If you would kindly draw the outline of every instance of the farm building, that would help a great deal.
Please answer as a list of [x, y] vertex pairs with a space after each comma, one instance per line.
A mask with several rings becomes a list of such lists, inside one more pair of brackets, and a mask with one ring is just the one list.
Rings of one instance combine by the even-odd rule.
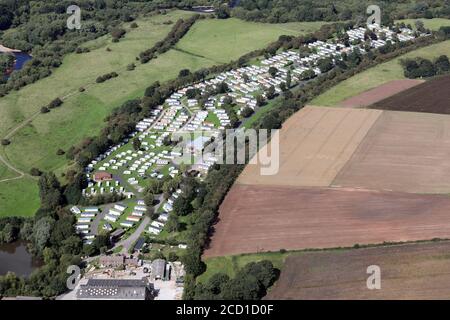
[[152, 262], [152, 277], [156, 280], [160, 279], [158, 280], [164, 279], [165, 275], [166, 265], [166, 261], [162, 259], [157, 259]]
[[86, 285], [81, 285], [77, 292], [77, 299], [80, 300], [151, 300], [155, 295], [153, 285], [144, 279], [140, 280], [132, 279], [89, 279]]

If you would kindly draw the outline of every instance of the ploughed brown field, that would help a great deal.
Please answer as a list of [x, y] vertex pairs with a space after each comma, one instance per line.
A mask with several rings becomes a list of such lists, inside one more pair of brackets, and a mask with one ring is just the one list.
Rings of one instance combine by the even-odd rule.
[[397, 242], [438, 238], [450, 238], [450, 198], [446, 195], [424, 195], [395, 192], [385, 192], [327, 188], [316, 188], [273, 186], [251, 186], [238, 184], [233, 187], [220, 208], [219, 222], [215, 227], [215, 231], [210, 246], [204, 254], [208, 257], [245, 253], [313, 248], [351, 247], [356, 244], [370, 244], [388, 241]]
[[422, 193], [450, 193], [450, 116], [445, 115], [389, 111], [382, 114], [354, 153], [352, 157], [338, 174], [332, 184], [333, 186], [358, 187], [379, 190], [389, 190]]
[[[359, 109], [316, 107], [306, 107], [290, 118], [281, 129], [279, 143], [280, 152], [278, 173], [274, 175], [261, 175], [261, 166], [248, 164], [236, 183], [255, 185], [320, 186], [340, 186], [344, 187], [424, 193], [450, 193], [450, 115], [444, 115]], [[269, 153], [264, 146], [259, 153]]]
[[[450, 299], [450, 241], [426, 243], [397, 245], [388, 247], [377, 247], [360, 249], [297, 253], [288, 256], [283, 267], [280, 278], [265, 299]], [[367, 290], [366, 281], [369, 276], [366, 272], [368, 265], [378, 265], [381, 270], [381, 290]]]
[[399, 93], [388, 98], [380, 101], [372, 105], [371, 108], [377, 109], [402, 111], [425, 112], [429, 113], [450, 114], [450, 76], [443, 76], [429, 81]]
[[[216, 256], [287, 249], [324, 248], [374, 243], [421, 240], [436, 238], [450, 238], [450, 115], [343, 108], [306, 107], [289, 119], [280, 131], [280, 169], [277, 175], [261, 176], [259, 165], [248, 165], [224, 200], [206, 256]], [[267, 152], [264, 147], [260, 152]]]
[[[274, 175], [260, 175], [260, 165], [247, 165], [237, 182], [244, 184], [307, 186], [329, 186], [342, 168], [352, 155], [382, 112], [377, 110], [367, 110], [326, 107], [312, 107], [308, 106], [296, 113], [285, 122], [279, 136], [279, 172]], [[260, 149], [260, 153], [271, 154], [270, 144]]]
[[406, 79], [404, 80], [394, 80], [362, 93], [358, 95], [342, 101], [339, 105], [343, 107], [353, 108], [362, 107], [367, 107], [380, 101], [423, 83], [425, 81], [421, 80]]

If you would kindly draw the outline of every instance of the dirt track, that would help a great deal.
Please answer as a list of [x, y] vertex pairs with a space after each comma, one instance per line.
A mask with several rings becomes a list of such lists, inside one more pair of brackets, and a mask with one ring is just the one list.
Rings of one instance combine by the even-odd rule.
[[389, 111], [382, 114], [357, 149], [350, 160], [338, 174], [332, 185], [354, 188], [358, 187], [376, 190], [389, 190], [420, 193], [450, 193], [450, 116], [431, 114]]
[[426, 82], [397, 94], [384, 100], [378, 102], [371, 106], [370, 108], [386, 110], [406, 111], [423, 112], [445, 114], [450, 114], [450, 76], [443, 76]]
[[[311, 252], [291, 255], [287, 258], [279, 280], [269, 293], [266, 299], [450, 299], [450, 242], [438, 242], [434, 243], [408, 244], [396, 246], [319, 252]], [[381, 290], [367, 290], [366, 281], [369, 275], [366, 273], [368, 265], [378, 265], [381, 270]]]
[[399, 93], [416, 86], [424, 82], [423, 80], [416, 80], [407, 79], [403, 80], [394, 80], [362, 93], [358, 95], [345, 100], [338, 105], [349, 108], [366, 107]]
[[450, 238], [450, 197], [443, 195], [421, 195], [393, 192], [360, 191], [326, 188], [317, 188], [261, 186], [248, 186], [236, 184], [231, 190], [220, 209], [220, 221], [209, 248], [205, 253], [206, 257], [286, 249], [291, 250], [309, 248], [325, 248], [376, 243], [390, 241], [394, 242], [438, 238]]

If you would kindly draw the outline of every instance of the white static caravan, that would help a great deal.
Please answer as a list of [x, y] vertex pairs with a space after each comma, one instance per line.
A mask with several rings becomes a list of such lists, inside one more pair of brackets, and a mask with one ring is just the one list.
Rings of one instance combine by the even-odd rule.
[[71, 207], [70, 211], [75, 214], [80, 214], [81, 212], [81, 211], [78, 207], [74, 206], [72, 207]]
[[125, 221], [125, 222], [120, 223], [120, 225], [126, 228], [130, 228], [133, 227], [134, 223], [129, 221]]
[[97, 215], [94, 213], [83, 213], [79, 216], [81, 217], [86, 218], [93, 218]]
[[117, 210], [111, 209], [110, 209], [108, 213], [110, 215], [118, 217], [123, 213], [118, 211]]
[[150, 233], [157, 235], [160, 233], [162, 229], [154, 226], [149, 226], [148, 231]]
[[114, 204], [114, 209], [116, 209], [121, 212], [125, 211], [127, 207], [128, 206], [126, 206], [122, 204], [116, 204], [115, 206]]
[[141, 220], [141, 217], [136, 216], [132, 215], [133, 216], [128, 216], [126, 219], [127, 221], [138, 222]]
[[105, 215], [105, 218], [104, 218], [106, 221], [115, 222], [117, 221], [117, 217], [108, 215]]

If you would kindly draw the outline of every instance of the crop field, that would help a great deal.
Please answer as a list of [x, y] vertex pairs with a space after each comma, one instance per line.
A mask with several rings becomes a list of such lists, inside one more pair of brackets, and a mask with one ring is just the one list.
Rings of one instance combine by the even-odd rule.
[[[168, 33], [172, 26], [163, 23], [169, 20], [175, 21], [179, 18], [191, 16], [191, 12], [174, 11], [167, 14], [137, 20], [139, 27], [134, 30], [125, 24], [126, 34], [118, 43], [112, 43], [110, 34], [82, 45], [89, 48], [91, 52], [80, 54], [69, 54], [64, 58], [62, 66], [54, 71], [51, 76], [9, 94], [0, 100], [0, 136], [4, 136], [17, 128], [11, 138], [11, 145], [0, 148], [0, 153], [7, 157], [12, 165], [27, 173], [33, 166], [45, 171], [51, 170], [60, 175], [67, 167], [68, 163], [65, 156], [56, 156], [57, 149], [64, 150], [90, 136], [96, 135], [104, 125], [103, 121], [112, 109], [131, 99], [142, 96], [145, 88], [155, 81], [163, 82], [177, 77], [180, 70], [187, 68], [192, 71], [218, 64], [213, 60], [178, 50], [171, 50], [145, 65], [136, 62], [135, 57], [142, 51], [151, 47]], [[269, 42], [277, 39], [279, 35], [286, 33], [284, 27], [288, 28], [290, 34], [295, 34], [296, 24], [281, 25], [267, 24], [264, 35], [251, 41], [252, 48], [262, 48]], [[206, 27], [218, 37], [210, 39], [209, 48], [220, 46], [230, 47], [223, 39], [230, 36], [230, 32], [220, 23], [216, 25], [212, 24]], [[237, 37], [239, 41], [245, 42], [254, 27], [251, 22], [239, 22], [239, 27], [233, 19], [228, 20], [236, 30], [242, 28]], [[211, 57], [220, 61], [228, 61], [250, 50], [245, 44], [236, 51], [218, 50], [220, 56]], [[46, 114], [39, 114], [39, 109], [57, 97], [64, 98], [64, 104]], [[98, 76], [115, 70], [120, 76], [98, 85], [95, 80]], [[0, 202], [0, 215], [7, 208], [14, 206], [14, 196], [5, 196], [4, 201]], [[321, 24], [313, 24], [298, 25], [298, 31], [309, 31]], [[2, 193], [11, 195], [16, 191], [8, 189], [9, 185], [1, 185]], [[197, 41], [201, 43], [204, 40], [191, 35], [189, 31], [186, 37], [190, 37], [193, 44]], [[137, 65], [135, 71], [127, 71], [126, 66], [133, 62]], [[0, 170], [0, 180], [9, 177], [4, 170]], [[38, 207], [33, 207], [27, 212], [21, 212], [17, 214], [30, 214]], [[86, 88], [85, 92], [77, 92], [80, 87]], [[28, 118], [32, 122], [21, 126]], [[213, 28], [219, 28], [216, 33]], [[262, 25], [257, 26], [262, 29]]]
[[411, 24], [412, 27], [415, 28], [415, 22], [418, 20], [422, 21], [424, 23], [424, 27], [433, 30], [437, 31], [442, 26], [450, 26], [450, 19], [440, 18], [435, 18], [431, 19], [405, 19], [396, 21], [397, 22], [402, 22], [406, 24]]
[[395, 192], [386, 192], [349, 189], [266, 186], [250, 186], [237, 184], [233, 187], [220, 208], [219, 219], [210, 246], [205, 253], [205, 257], [210, 257], [245, 253], [316, 248], [352, 247], [356, 244], [370, 244], [388, 241], [396, 242], [450, 237], [450, 198], [446, 195], [423, 195]]
[[[399, 300], [416, 299], [450, 299], [450, 288], [448, 284], [450, 280], [450, 241], [419, 243], [357, 249], [295, 253], [287, 257], [279, 279], [275, 285], [269, 292], [265, 299], [297, 299], [301, 300], [310, 299], [389, 299]], [[381, 270], [381, 290], [367, 290], [366, 281], [369, 276], [366, 272], [369, 265], [378, 265]]]
[[399, 93], [416, 86], [424, 82], [423, 80], [418, 80], [406, 79], [404, 80], [394, 80], [362, 93], [358, 95], [342, 101], [339, 105], [343, 107], [355, 108], [362, 107], [367, 107]]
[[[277, 251], [281, 249], [295, 250], [309, 248], [326, 248], [395, 241], [425, 240], [435, 238], [450, 238], [450, 182], [450, 150], [450, 116], [437, 114], [343, 108], [305, 107], [286, 122], [280, 133], [280, 171], [274, 175], [261, 175], [259, 165], [248, 165], [244, 170], [222, 204], [210, 247], [205, 253], [206, 257], [255, 252]], [[259, 153], [268, 153], [264, 146]]]
[[450, 114], [450, 89], [450, 76], [445, 76], [441, 77], [435, 78], [424, 83], [377, 102], [371, 107], [375, 109], [405, 111], [422, 112], [445, 114]]
[[[280, 133], [279, 144], [279, 172], [274, 175], [260, 175], [260, 165], [248, 165], [239, 178], [237, 183], [246, 184], [271, 185], [315, 186], [328, 186], [345, 163], [349, 160], [353, 153], [374, 123], [382, 112], [377, 110], [365, 110], [334, 108], [305, 107], [290, 118], [284, 125]], [[270, 144], [260, 150], [262, 154], [270, 154]]]
[[450, 145], [450, 116], [444, 115], [390, 111], [383, 113], [353, 155], [336, 177], [332, 184], [334, 186], [366, 188], [373, 190], [389, 190], [420, 193], [450, 193]]
[[325, 106], [339, 106], [341, 102], [352, 97], [391, 81], [405, 79], [403, 72], [403, 69], [400, 64], [400, 59], [421, 57], [429, 59], [434, 59], [441, 55], [450, 55], [450, 41], [445, 41], [413, 51], [387, 62], [378, 65], [354, 76], [338, 84], [312, 100], [311, 104]]
[[195, 24], [188, 33], [176, 46], [179, 50], [219, 63], [224, 63], [238, 58], [244, 54], [263, 47], [276, 40], [282, 35], [297, 35], [303, 33], [309, 33], [319, 29], [323, 22], [306, 22], [300, 23], [270, 24], [246, 22], [235, 18], [225, 20], [211, 19], [201, 21]]

